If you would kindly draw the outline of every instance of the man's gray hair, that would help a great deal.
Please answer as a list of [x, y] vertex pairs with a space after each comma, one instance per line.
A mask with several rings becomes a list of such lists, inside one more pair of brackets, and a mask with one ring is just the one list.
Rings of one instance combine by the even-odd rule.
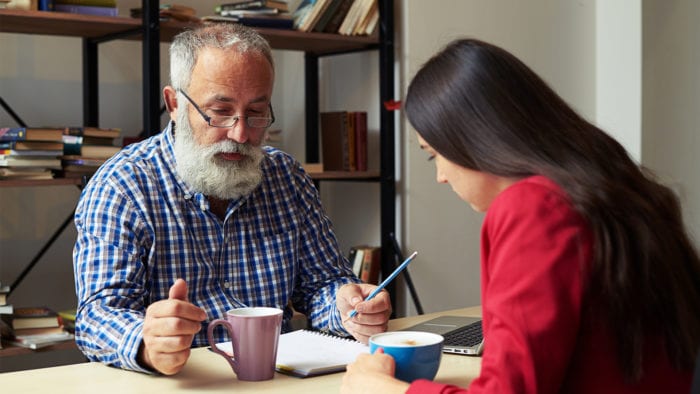
[[202, 49], [206, 47], [225, 49], [235, 48], [239, 53], [256, 52], [265, 56], [274, 68], [271, 50], [268, 42], [255, 30], [239, 24], [225, 23], [214, 23], [180, 33], [175, 37], [170, 47], [170, 84], [175, 89], [186, 90], [189, 85], [193, 68]]

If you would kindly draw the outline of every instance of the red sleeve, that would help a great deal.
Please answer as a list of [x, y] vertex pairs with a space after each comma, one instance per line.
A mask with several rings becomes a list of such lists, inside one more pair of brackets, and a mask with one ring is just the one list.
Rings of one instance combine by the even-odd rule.
[[441, 384], [434, 382], [426, 380], [417, 380], [412, 382], [409, 388], [406, 392], [406, 394], [452, 394], [467, 393], [467, 390], [465, 389], [450, 385], [445, 384]]
[[590, 239], [588, 227], [573, 209], [562, 191], [546, 179], [538, 177], [540, 181], [524, 180], [508, 188], [495, 199], [488, 211], [482, 230], [482, 304], [485, 345], [480, 376], [472, 382], [469, 388], [469, 393], [557, 393], [564, 381], [568, 362], [574, 350], [579, 325], [584, 273], [590, 258]]

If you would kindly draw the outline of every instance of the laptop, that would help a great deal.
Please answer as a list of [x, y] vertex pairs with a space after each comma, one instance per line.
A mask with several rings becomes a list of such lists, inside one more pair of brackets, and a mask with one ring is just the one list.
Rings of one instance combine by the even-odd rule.
[[441, 316], [401, 330], [404, 331], [423, 331], [435, 333], [442, 335], [445, 339], [442, 352], [447, 353], [476, 356], [480, 356], [483, 351], [484, 339], [483, 341], [481, 318], [457, 316]]

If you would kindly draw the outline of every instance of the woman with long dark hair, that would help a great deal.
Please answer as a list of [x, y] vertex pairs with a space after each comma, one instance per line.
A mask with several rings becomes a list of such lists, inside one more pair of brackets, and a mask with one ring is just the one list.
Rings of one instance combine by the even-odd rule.
[[[616, 393], [689, 393], [695, 357], [700, 348], [700, 259], [683, 224], [679, 201], [671, 190], [656, 181], [651, 173], [634, 162], [619, 143], [576, 113], [536, 74], [513, 55], [496, 46], [472, 39], [454, 41], [421, 68], [409, 86], [404, 112], [417, 132], [420, 145], [436, 163], [438, 183], [449, 183], [454, 191], [477, 211], [486, 213], [481, 236], [481, 271], [484, 347], [481, 372], [468, 388], [470, 393], [553, 393], [557, 392]], [[423, 380], [406, 384], [393, 378], [393, 359], [386, 354], [364, 355], [348, 367], [342, 392], [361, 392], [372, 386], [374, 392], [451, 393], [466, 390]]]

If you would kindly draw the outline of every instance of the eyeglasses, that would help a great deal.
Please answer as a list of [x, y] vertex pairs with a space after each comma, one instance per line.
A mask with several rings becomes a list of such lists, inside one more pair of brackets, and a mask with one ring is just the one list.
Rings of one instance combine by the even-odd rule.
[[220, 128], [228, 128], [232, 127], [237, 123], [239, 119], [244, 119], [248, 127], [253, 128], [268, 128], [275, 120], [274, 113], [271, 105], [269, 103], [270, 117], [244, 116], [245, 115], [222, 116], [217, 115], [211, 116], [207, 115], [183, 90], [179, 89], [178, 90], [194, 107], [208, 124], [210, 126]]

